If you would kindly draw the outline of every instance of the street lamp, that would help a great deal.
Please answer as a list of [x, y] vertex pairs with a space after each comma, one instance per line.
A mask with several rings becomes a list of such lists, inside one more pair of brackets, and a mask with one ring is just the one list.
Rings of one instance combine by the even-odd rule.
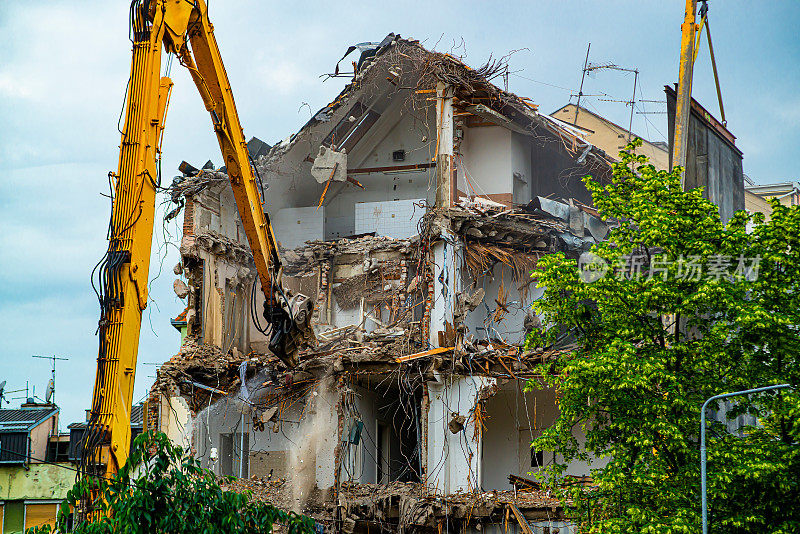
[[706, 457], [706, 411], [707, 407], [710, 402], [735, 396], [757, 393], [770, 390], [787, 389], [791, 389], [790, 384], [781, 384], [734, 392], [713, 396], [706, 400], [703, 405], [701, 411], [700, 428], [701, 426], [700, 445], [701, 489], [702, 523], [702, 534], [708, 534], [707, 511]]

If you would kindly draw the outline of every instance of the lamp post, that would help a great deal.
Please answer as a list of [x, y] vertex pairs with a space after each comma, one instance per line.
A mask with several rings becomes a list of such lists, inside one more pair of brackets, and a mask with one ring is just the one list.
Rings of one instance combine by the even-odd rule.
[[700, 429], [701, 433], [700, 438], [700, 453], [701, 483], [702, 528], [702, 534], [708, 534], [707, 511], [707, 495], [706, 472], [706, 409], [710, 402], [735, 396], [757, 393], [770, 390], [787, 389], [791, 389], [790, 384], [781, 384], [734, 392], [713, 396], [707, 399], [704, 403], [701, 410]]

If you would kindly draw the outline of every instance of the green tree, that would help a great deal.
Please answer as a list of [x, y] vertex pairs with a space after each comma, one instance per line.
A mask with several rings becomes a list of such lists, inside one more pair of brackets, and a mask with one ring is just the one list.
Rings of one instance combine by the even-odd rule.
[[173, 443], [162, 433], [144, 433], [136, 438], [128, 462], [111, 480], [94, 477], [82, 478], [69, 492], [59, 511], [55, 529], [47, 526], [28, 529], [29, 534], [68, 532], [70, 507], [78, 508], [82, 496], [95, 486], [101, 497], [97, 504], [101, 512], [94, 520], [78, 523], [72, 531], [81, 534], [105, 534], [109, 533], [140, 534], [164, 533], [209, 534], [226, 533], [270, 534], [275, 523], [283, 524], [290, 534], [306, 534], [314, 532], [314, 524], [310, 518], [291, 512], [285, 512], [265, 503], [253, 501], [250, 494], [242, 494], [221, 489], [214, 474], [200, 467], [198, 460]]
[[[603, 218], [619, 222], [605, 241], [593, 247], [588, 266], [557, 253], [541, 259], [534, 275], [547, 290], [534, 305], [548, 327], [529, 336], [528, 345], [545, 348], [571, 335], [577, 348], [539, 366], [543, 379], [529, 383], [532, 388], [548, 386], [557, 388], [560, 416], [532, 445], [538, 450], [556, 451], [558, 461], [541, 475], [555, 488], [568, 462], [602, 457], [609, 463], [593, 472], [598, 487], [587, 494], [577, 489], [568, 490], [577, 514], [587, 523], [587, 531], [608, 533], [637, 532], [658, 533], [699, 532], [699, 411], [705, 399], [716, 394], [783, 382], [800, 383], [800, 207], [783, 207], [774, 200], [771, 221], [739, 211], [726, 225], [721, 222], [716, 205], [703, 198], [701, 189], [682, 191], [680, 169], [659, 172], [634, 150], [642, 142], [637, 140], [627, 147], [614, 167], [612, 182], [604, 186], [588, 177], [584, 179]], [[758, 416], [764, 425], [749, 428], [742, 437], [730, 435], [723, 424], [712, 425], [709, 443], [709, 492], [714, 532], [800, 532], [800, 404], [796, 393], [767, 394], [738, 400], [732, 414], [747, 412]], [[580, 427], [586, 435], [585, 444], [579, 444], [572, 432]]]

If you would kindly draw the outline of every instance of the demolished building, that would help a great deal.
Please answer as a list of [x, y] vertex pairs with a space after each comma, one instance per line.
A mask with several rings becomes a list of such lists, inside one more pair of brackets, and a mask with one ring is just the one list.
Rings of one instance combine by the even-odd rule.
[[[206, 468], [239, 478], [229, 485], [312, 517], [328, 531], [489, 529], [540, 532], [573, 532], [559, 501], [537, 487], [536, 471], [553, 460], [552, 452], [531, 450], [530, 442], [557, 416], [557, 393], [547, 389], [526, 391], [526, 381], [537, 378], [535, 366], [569, 346], [534, 351], [524, 348], [525, 335], [541, 325], [530, 305], [543, 291], [530, 276], [539, 258], [558, 251], [575, 258], [605, 236], [609, 229], [593, 208], [582, 178], [610, 179], [610, 157], [583, 138], [580, 129], [538, 112], [536, 105], [491, 83], [504, 67], [495, 61], [474, 70], [453, 56], [426, 50], [420, 43], [391, 34], [380, 43], [359, 45], [352, 78], [341, 93], [297, 132], [279, 144], [251, 147], [266, 207], [282, 249], [284, 285], [313, 298], [316, 344], [301, 351], [299, 366], [289, 369], [269, 352], [260, 314], [264, 297], [255, 289], [256, 273], [224, 168], [186, 169], [170, 189], [184, 220], [176, 293], [188, 302], [179, 324], [186, 330], [180, 351], [160, 368], [148, 401], [147, 424], [191, 448]], [[591, 465], [575, 462], [567, 471], [574, 483], [583, 483]]]

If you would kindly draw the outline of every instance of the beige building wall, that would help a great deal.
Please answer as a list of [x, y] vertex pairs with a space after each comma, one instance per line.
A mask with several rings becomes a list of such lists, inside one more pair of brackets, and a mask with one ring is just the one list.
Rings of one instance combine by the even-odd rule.
[[746, 187], [746, 191], [763, 199], [768, 200], [776, 197], [782, 205], [789, 206], [800, 205], [800, 183], [794, 182], [783, 182], [785, 183], [764, 184], [754, 185]]
[[796, 182], [782, 182], [784, 183], [762, 184], [746, 186], [745, 191], [745, 208], [750, 213], [760, 212], [766, 215], [766, 220], [769, 220], [772, 208], [769, 202], [770, 199], [777, 199], [782, 205], [789, 206], [793, 206], [800, 205], [800, 183]]
[[745, 190], [745, 208], [747, 212], [751, 214], [756, 213], [761, 213], [765, 215], [765, 220], [769, 221], [772, 208], [768, 201], [762, 197], [747, 190]]
[[[582, 107], [578, 113], [577, 126], [585, 130], [584, 136], [589, 142], [603, 150], [611, 157], [618, 159], [618, 154], [628, 143], [628, 130]], [[669, 155], [666, 145], [661, 146], [642, 139], [643, 145], [638, 151], [650, 158], [650, 162], [659, 170], [669, 170]], [[568, 124], [574, 124], [576, 104], [568, 104], [550, 115]]]
[[30, 451], [31, 463], [36, 463], [40, 462], [46, 458], [47, 450], [50, 436], [55, 435], [58, 421], [58, 413], [46, 420], [30, 431]]

